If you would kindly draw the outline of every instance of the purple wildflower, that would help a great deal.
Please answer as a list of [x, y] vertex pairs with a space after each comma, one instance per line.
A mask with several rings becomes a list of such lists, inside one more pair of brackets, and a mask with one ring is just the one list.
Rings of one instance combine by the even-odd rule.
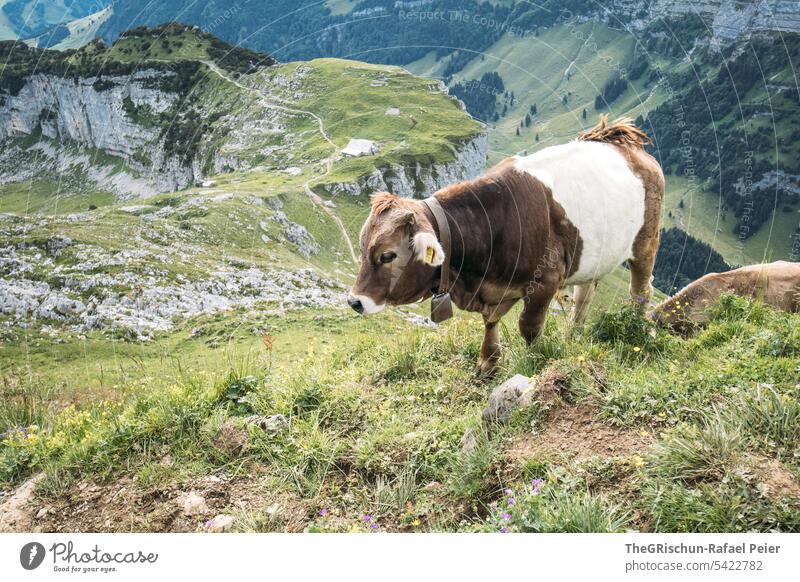
[[531, 483], [533, 490], [532, 492], [534, 496], [538, 494], [543, 483], [543, 479], [532, 479]]
[[511, 496], [513, 493], [514, 492], [510, 489], [504, 489], [504, 494], [507, 496]]
[[507, 513], [503, 513], [501, 516], [502, 519], [507, 521], [511, 519], [511, 514]]
[[372, 516], [368, 514], [365, 514], [363, 517], [363, 521], [366, 522], [371, 522], [372, 520]]
[[325, 517], [329, 512], [330, 511], [326, 508], [324, 508], [319, 511], [319, 515], [322, 517]]
[[501, 534], [502, 533], [508, 533], [508, 528], [506, 527], [504, 527], [499, 530]]
[[374, 529], [378, 529], [378, 524], [374, 523], [373, 522], [370, 526], [370, 528], [374, 530]]
[[508, 505], [513, 507], [516, 503], [516, 501], [514, 497], [509, 497], [508, 500]]

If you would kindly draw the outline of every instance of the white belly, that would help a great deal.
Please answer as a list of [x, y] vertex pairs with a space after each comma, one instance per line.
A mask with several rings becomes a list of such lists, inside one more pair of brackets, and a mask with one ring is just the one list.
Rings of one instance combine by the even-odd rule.
[[632, 257], [633, 242], [644, 223], [645, 197], [643, 184], [633, 172], [622, 154], [612, 145], [596, 142], [573, 141], [565, 144], [548, 148], [526, 157], [518, 157], [515, 166], [516, 170], [529, 172], [551, 190], [553, 197], [565, 210], [567, 217], [578, 230], [583, 243], [578, 269], [565, 283], [570, 284], [582, 284], [598, 280]]

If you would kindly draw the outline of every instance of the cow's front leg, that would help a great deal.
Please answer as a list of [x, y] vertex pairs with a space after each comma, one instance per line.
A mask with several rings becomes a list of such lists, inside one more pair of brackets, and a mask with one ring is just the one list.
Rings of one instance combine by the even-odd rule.
[[474, 372], [479, 375], [491, 375], [494, 371], [501, 354], [499, 339], [499, 320], [495, 321], [491, 321], [484, 315], [485, 332], [478, 361]]
[[515, 298], [493, 306], [485, 306], [482, 312], [485, 328], [485, 333], [478, 362], [475, 369], [475, 374], [487, 376], [493, 374], [500, 359], [501, 351], [499, 337], [499, 324], [500, 320], [513, 306], [519, 300]]

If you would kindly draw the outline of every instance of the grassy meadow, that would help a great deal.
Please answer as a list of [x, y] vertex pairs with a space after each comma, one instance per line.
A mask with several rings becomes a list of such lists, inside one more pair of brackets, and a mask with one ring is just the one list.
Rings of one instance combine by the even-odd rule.
[[[32, 527], [60, 531], [204, 531], [216, 513], [231, 514], [238, 531], [515, 531], [538, 532], [603, 531], [800, 531], [800, 316], [775, 313], [763, 305], [726, 296], [716, 307], [714, 323], [688, 339], [649, 327], [629, 305], [596, 310], [584, 329], [567, 338], [564, 315], [552, 314], [543, 338], [530, 349], [518, 337], [511, 314], [503, 327], [504, 356], [498, 377], [490, 381], [471, 374], [482, 334], [479, 319], [463, 314], [437, 329], [414, 327], [397, 311], [366, 319], [337, 309], [255, 320], [233, 314], [189, 322], [184, 331], [143, 346], [86, 337], [64, 340], [31, 333], [15, 345], [4, 344], [2, 353], [0, 487], [10, 489], [36, 474], [36, 503], [51, 510]], [[538, 397], [504, 426], [481, 423], [481, 412], [491, 387], [518, 372], [534, 379]], [[188, 517], [175, 509], [188, 491], [199, 491], [209, 503], [205, 511]], [[264, 431], [246, 419], [281, 414], [288, 422], [276, 431]]]

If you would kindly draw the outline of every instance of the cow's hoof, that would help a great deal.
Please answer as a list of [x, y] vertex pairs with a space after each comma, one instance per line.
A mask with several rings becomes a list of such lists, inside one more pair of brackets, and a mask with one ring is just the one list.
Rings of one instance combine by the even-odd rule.
[[479, 377], [485, 377], [483, 378], [491, 377], [496, 372], [498, 360], [496, 359], [486, 359], [480, 358], [477, 363], [474, 370], [474, 374]]

